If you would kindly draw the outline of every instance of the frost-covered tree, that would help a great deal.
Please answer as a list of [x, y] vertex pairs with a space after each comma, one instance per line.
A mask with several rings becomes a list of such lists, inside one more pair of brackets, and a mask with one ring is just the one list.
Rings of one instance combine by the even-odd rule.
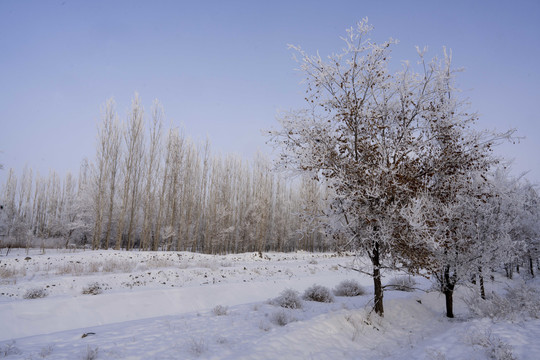
[[487, 173], [496, 160], [491, 154], [491, 149], [498, 140], [510, 137], [513, 131], [502, 134], [493, 134], [475, 131], [473, 125], [477, 117], [464, 111], [464, 103], [454, 85], [455, 72], [451, 66], [451, 55], [445, 52], [444, 60], [431, 63], [433, 78], [429, 91], [434, 94], [433, 98], [424, 108], [423, 116], [427, 121], [421, 131], [425, 140], [423, 145], [427, 151], [419, 158], [424, 169], [421, 173], [422, 184], [412, 202], [400, 211], [409, 221], [409, 236], [406, 241], [401, 241], [399, 250], [412, 265], [426, 270], [434, 277], [445, 296], [447, 317], [453, 317], [453, 295], [456, 285], [463, 279], [469, 276], [474, 266], [478, 266], [478, 259], [482, 259], [477, 227], [478, 223], [477, 213], [482, 209], [482, 197], [489, 196], [490, 192], [483, 191], [482, 183], [486, 181]]
[[408, 219], [412, 238], [402, 248], [407, 259], [417, 266], [427, 270], [429, 275], [435, 280], [441, 292], [445, 295], [446, 311], [448, 317], [453, 317], [453, 293], [456, 286], [463, 282], [468, 282], [472, 275], [478, 278], [481, 298], [485, 298], [484, 281], [484, 274], [491, 269], [497, 268], [503, 263], [513, 262], [519, 254], [523, 253], [524, 245], [523, 237], [515, 235], [520, 219], [523, 198], [519, 194], [519, 186], [515, 179], [511, 179], [497, 172], [480, 176], [477, 171], [476, 176], [453, 177], [453, 185], [449, 192], [442, 198], [438, 192], [432, 193], [427, 192], [415, 198], [401, 213]]
[[[540, 198], [536, 190], [535, 186], [526, 181], [521, 181], [516, 188], [514, 192], [516, 194], [515, 199], [516, 205], [514, 225], [511, 232], [511, 237], [516, 246], [519, 250], [514, 252], [517, 263], [523, 263], [527, 268], [531, 276], [534, 277], [534, 263], [537, 262], [540, 255]], [[506, 267], [511, 270], [511, 265]]]
[[[7, 230], [7, 217], [4, 205], [0, 203], [0, 235], [2, 238], [2, 239], [6, 236]], [[0, 249], [1, 247], [4, 244], [0, 244]]]
[[155, 100], [152, 110], [152, 124], [149, 133], [149, 145], [145, 163], [146, 169], [144, 190], [143, 219], [141, 239], [141, 243], [140, 247], [145, 250], [149, 248], [152, 226], [155, 216], [155, 202], [158, 177], [154, 174], [159, 173], [161, 164], [160, 160], [162, 133], [162, 126], [164, 115], [163, 109], [159, 101]]
[[169, 227], [169, 233], [173, 235], [168, 237], [166, 243], [166, 249], [171, 250], [180, 243], [180, 235], [178, 230], [180, 226], [179, 220], [179, 216], [181, 209], [181, 194], [183, 162], [185, 146], [185, 137], [176, 129], [172, 129], [169, 133], [169, 143], [167, 148], [168, 154], [168, 162], [166, 166], [169, 168], [169, 175], [167, 179], [167, 208], [165, 224]]
[[4, 234], [7, 238], [12, 235], [17, 219], [17, 214], [16, 201], [17, 177], [13, 169], [9, 169], [8, 176], [6, 182], [3, 187], [2, 198], [2, 202], [4, 218]]
[[[298, 192], [299, 197], [295, 201], [299, 207], [298, 211], [299, 231], [298, 244], [294, 245], [297, 247], [314, 251], [319, 248], [324, 248], [328, 239], [324, 231], [325, 224], [324, 217], [326, 191], [324, 184], [306, 176], [302, 176], [297, 193]], [[341, 244], [336, 244], [338, 249]]]
[[104, 122], [103, 127], [106, 134], [106, 167], [107, 171], [106, 178], [107, 187], [106, 191], [108, 196], [104, 221], [106, 221], [106, 226], [103, 244], [102, 246], [106, 249], [109, 248], [112, 236], [113, 219], [116, 200], [118, 175], [122, 153], [121, 141], [122, 129], [116, 110], [116, 106], [114, 101], [111, 99], [106, 102], [106, 115], [103, 120]]
[[472, 222], [472, 237], [474, 241], [474, 245], [471, 249], [473, 253], [471, 257], [471, 264], [477, 268], [477, 273], [473, 270], [473, 276], [478, 278], [481, 297], [485, 299], [484, 276], [486, 270], [497, 268], [502, 263], [513, 263], [523, 247], [524, 241], [515, 239], [512, 235], [518, 223], [518, 219], [522, 202], [519, 180], [510, 177], [507, 170], [501, 169], [496, 169], [483, 178], [472, 179], [477, 189], [477, 196], [469, 198], [470, 207], [469, 212]]
[[436, 59], [426, 63], [423, 59], [423, 52], [419, 51], [422, 70], [418, 73], [406, 62], [400, 71], [393, 73], [389, 70], [390, 49], [396, 42], [391, 39], [378, 45], [367, 37], [372, 29], [366, 19], [347, 31], [344, 50], [325, 59], [318, 55], [310, 56], [299, 47], [291, 46], [299, 55], [300, 70], [305, 77], [307, 108], [287, 113], [279, 119], [281, 129], [270, 132], [271, 141], [281, 149], [280, 166], [295, 172], [305, 173], [326, 183], [329, 189], [330, 207], [326, 210], [329, 233], [337, 237], [345, 237], [347, 245], [369, 258], [371, 265], [370, 273], [374, 282], [374, 309], [381, 316], [384, 312], [381, 270], [395, 263], [392, 256], [409, 237], [408, 222], [399, 211], [430, 184], [436, 183], [438, 174], [460, 164], [454, 162], [457, 158], [443, 160], [450, 149], [443, 149], [440, 142], [447, 137], [453, 142], [458, 134], [451, 131], [452, 127], [465, 127], [472, 117], [461, 113], [450, 114], [450, 107], [440, 105], [441, 98], [453, 97], [454, 89], [447, 87], [450, 71], [450, 62], [441, 62]]
[[111, 136], [110, 127], [114, 120], [115, 115], [114, 110], [114, 103], [110, 99], [101, 109], [102, 122], [98, 126], [97, 136], [96, 157], [94, 167], [94, 179], [95, 183], [94, 204], [94, 225], [92, 243], [92, 248], [97, 249], [100, 247], [103, 227], [103, 218], [105, 205], [107, 176], [109, 172], [108, 166], [108, 149], [109, 137]]
[[120, 209], [120, 214], [117, 231], [115, 248], [119, 249], [122, 244], [122, 241], [127, 221], [126, 247], [129, 251], [134, 245], [134, 235], [137, 220], [136, 215], [140, 201], [139, 197], [140, 193], [140, 183], [142, 171], [142, 162], [144, 154], [144, 110], [138, 94], [135, 94], [123, 133], [125, 148], [122, 166], [123, 174], [123, 178], [122, 201]]
[[72, 199], [66, 209], [67, 233], [65, 240], [65, 245], [67, 249], [69, 243], [78, 243], [84, 245], [91, 236], [95, 223], [94, 218], [95, 210], [92, 205], [95, 198], [92, 186], [93, 182], [88, 179], [88, 162], [84, 159], [80, 168], [77, 188]]

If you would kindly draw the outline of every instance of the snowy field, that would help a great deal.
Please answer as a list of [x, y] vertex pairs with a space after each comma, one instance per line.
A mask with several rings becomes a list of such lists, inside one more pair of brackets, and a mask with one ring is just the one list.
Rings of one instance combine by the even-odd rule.
[[[262, 258], [256, 253], [216, 256], [187, 253], [99, 251], [69, 251], [12, 250], [6, 257], [5, 248], [0, 255], [0, 358], [17, 359], [357, 359], [540, 359], [540, 320], [533, 316], [487, 317], [471, 316], [462, 299], [470, 298], [471, 289], [462, 286], [455, 295], [456, 319], [444, 317], [444, 299], [438, 292], [430, 291], [431, 283], [427, 279], [415, 278], [417, 291], [385, 291], [385, 317], [381, 319], [371, 312], [372, 300], [371, 278], [346, 269], [355, 258], [347, 255], [298, 253], [287, 254], [265, 253]], [[344, 280], [357, 280], [366, 290], [366, 294], [358, 296], [336, 296], [328, 303], [303, 300], [297, 309], [281, 307], [279, 297], [284, 290], [293, 289], [301, 295], [315, 283], [333, 290]], [[487, 291], [502, 293], [505, 288], [524, 282], [518, 277], [511, 282], [497, 276], [487, 283]], [[527, 285], [537, 289], [539, 283], [529, 279]], [[399, 275], [386, 273], [385, 283]]]

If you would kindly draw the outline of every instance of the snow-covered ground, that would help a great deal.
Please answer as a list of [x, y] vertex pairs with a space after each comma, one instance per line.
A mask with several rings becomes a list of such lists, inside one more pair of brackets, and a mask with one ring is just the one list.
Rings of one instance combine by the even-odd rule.
[[[371, 278], [346, 269], [355, 258], [347, 255], [299, 253], [288, 254], [266, 253], [262, 258], [256, 253], [220, 256], [187, 253], [100, 251], [47, 251], [43, 254], [37, 250], [16, 250], [0, 254], [0, 358], [19, 359], [348, 359], [540, 359], [540, 319], [497, 320], [472, 317], [461, 300], [470, 290], [461, 288], [456, 295], [456, 319], [449, 320], [444, 315], [444, 300], [438, 293], [419, 290], [412, 292], [385, 291], [385, 317], [381, 318], [370, 312], [372, 301]], [[355, 279], [367, 289], [367, 295], [351, 297], [336, 296], [331, 304], [303, 300], [301, 309], [282, 308], [271, 301], [286, 289], [294, 289], [301, 294], [314, 283], [334, 289], [341, 281]], [[488, 292], [504, 288], [503, 279], [488, 283]], [[418, 289], [428, 290], [432, 284], [426, 279], [416, 278]], [[29, 293], [46, 290], [46, 297], [28, 299]], [[92, 290], [102, 289], [98, 295], [82, 294]], [[386, 282], [397, 274], [386, 274]]]

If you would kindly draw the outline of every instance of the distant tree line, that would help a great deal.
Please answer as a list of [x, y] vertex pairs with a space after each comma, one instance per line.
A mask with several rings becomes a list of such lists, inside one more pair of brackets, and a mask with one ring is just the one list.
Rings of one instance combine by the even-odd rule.
[[215, 254], [260, 251], [322, 251], [335, 249], [336, 244], [323, 232], [321, 226], [305, 215], [322, 212], [324, 186], [306, 177], [291, 183], [273, 170], [271, 163], [260, 154], [250, 163], [235, 155], [216, 155], [211, 152], [210, 143], [196, 144], [176, 128], [163, 129], [164, 113], [161, 105], [155, 100], [149, 122], [137, 94], [125, 121], [120, 121], [113, 99], [103, 105], [97, 135], [96, 155], [93, 161], [84, 160], [77, 177], [69, 173], [63, 179], [53, 170], [44, 178], [27, 167], [19, 177], [11, 168], [1, 192], [3, 242], [24, 246], [34, 238], [60, 238], [66, 247], [70, 244], [85, 245], [94, 249], [183, 250]]

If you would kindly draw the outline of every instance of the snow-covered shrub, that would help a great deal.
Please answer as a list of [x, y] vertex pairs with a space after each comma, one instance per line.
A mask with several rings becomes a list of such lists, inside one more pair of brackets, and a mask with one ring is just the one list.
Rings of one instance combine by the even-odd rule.
[[204, 339], [202, 338], [200, 339], [191, 339], [190, 350], [193, 355], [198, 356], [202, 355], [203, 353], [207, 351], [208, 347]]
[[43, 288], [31, 288], [33, 289], [28, 289], [23, 296], [24, 299], [34, 299], [43, 298], [47, 296], [48, 294], [48, 292]]
[[498, 337], [491, 340], [488, 347], [486, 347], [486, 351], [488, 358], [496, 360], [517, 360], [512, 351], [512, 346], [503, 341]]
[[479, 346], [485, 349], [486, 354], [489, 359], [498, 360], [517, 360], [512, 351], [512, 346], [503, 341], [499, 336], [493, 335], [489, 330], [483, 333], [479, 333], [469, 334], [467, 340], [471, 345], [475, 346]]
[[84, 264], [77, 262], [67, 262], [59, 265], [56, 271], [57, 275], [74, 275], [78, 276], [82, 275], [86, 273], [86, 269]]
[[16, 347], [16, 343], [13, 339], [12, 341], [0, 347], [0, 357], [6, 357], [12, 355], [16, 355], [21, 354], [21, 350], [20, 350]]
[[93, 282], [83, 288], [82, 293], [82, 294], [89, 295], [97, 295], [102, 293], [103, 291], [102, 287], [101, 286], [98, 282]]
[[212, 311], [216, 316], [223, 316], [228, 314], [228, 307], [226, 306], [218, 305], [214, 307]]
[[445, 360], [447, 359], [446, 356], [441, 350], [433, 348], [427, 348], [426, 350], [425, 348], [426, 355], [426, 359], [433, 360]]
[[196, 267], [201, 268], [205, 268], [215, 271], [219, 270], [219, 264], [216, 260], [212, 259], [201, 259], [203, 260], [199, 260], [195, 266]]
[[353, 280], [344, 280], [335, 287], [334, 291], [334, 295], [339, 296], [345, 296], [349, 297], [363, 295], [366, 293], [364, 287], [360, 285], [357, 281]]
[[259, 323], [259, 329], [266, 332], [270, 330], [271, 328], [271, 324], [266, 321], [261, 320]]
[[90, 261], [87, 266], [87, 272], [90, 273], [95, 273], [100, 272], [102, 267], [102, 263], [100, 262], [94, 261]]
[[[479, 295], [475, 293], [474, 295], [468, 297], [464, 297], [463, 300], [467, 306], [471, 314], [475, 316], [483, 318], [485, 317], [494, 318], [499, 317], [499, 315], [508, 315], [506, 314], [498, 314], [498, 308], [500, 308], [501, 302], [501, 298], [495, 294], [492, 294], [489, 299], [481, 299]], [[499, 305], [495, 305], [496, 302]]]
[[227, 338], [223, 337], [224, 336], [220, 336], [216, 339], [216, 343], [217, 343], [222, 345], [227, 343], [228, 342]]
[[219, 264], [220, 267], [232, 267], [233, 265], [234, 264], [230, 261], [223, 259]]
[[288, 312], [283, 309], [282, 309], [275, 312], [270, 315], [270, 321], [275, 324], [279, 326], [284, 326], [291, 322], [296, 321]]
[[353, 316], [355, 315], [352, 313], [350, 313], [345, 316], [345, 320], [352, 326], [353, 330], [352, 339], [350, 340], [355, 341], [359, 338], [361, 334], [362, 324], [362, 319], [357, 316]]
[[320, 302], [329, 303], [333, 302], [334, 298], [329, 289], [323, 286], [316, 284], [305, 290], [303, 297], [304, 300]]
[[[0, 279], [4, 279], [11, 278], [16, 276], [19, 270], [13, 267], [7, 267], [7, 264], [2, 264], [4, 265], [0, 266]], [[21, 276], [25, 276], [26, 275], [25, 273]], [[21, 268], [21, 269], [26, 270], [25, 268]]]
[[125, 260], [109, 260], [105, 262], [104, 261], [102, 271], [105, 272], [114, 272], [129, 273], [133, 271], [136, 267], [138, 265], [137, 262], [133, 261]]
[[50, 344], [44, 347], [40, 350], [39, 355], [42, 358], [44, 358], [52, 354], [54, 350], [54, 345]]
[[416, 285], [416, 281], [412, 277], [408, 276], [398, 276], [391, 279], [390, 280], [386, 285], [389, 291], [390, 290], [405, 291], [409, 292], [414, 291], [414, 286]]
[[524, 283], [522, 283], [515, 287], [507, 289], [505, 294], [501, 296], [493, 293], [486, 299], [482, 299], [477, 295], [464, 299], [471, 313], [480, 317], [487, 317], [496, 319], [517, 320], [525, 317], [536, 318], [540, 318], [540, 290]]
[[97, 346], [95, 347], [88, 345], [86, 350], [83, 354], [82, 359], [85, 360], [94, 360], [98, 359], [99, 348]]
[[302, 301], [297, 291], [290, 289], [286, 289], [281, 292], [280, 296], [272, 300], [271, 303], [285, 308], [298, 309], [302, 308]]
[[[163, 268], [174, 267], [178, 265], [178, 260], [168, 258], [164, 258], [156, 255], [146, 261], [146, 264], [138, 264], [137, 269], [142, 268], [141, 265], [146, 265], [147, 270], [148, 269]], [[143, 271], [145, 270], [140, 269]]]
[[540, 318], [540, 292], [538, 288], [532, 286], [525, 283], [521, 283], [521, 284], [513, 288], [507, 290], [505, 296], [506, 301], [512, 305], [512, 309], [515, 309], [515, 311], [526, 315], [532, 318]]

